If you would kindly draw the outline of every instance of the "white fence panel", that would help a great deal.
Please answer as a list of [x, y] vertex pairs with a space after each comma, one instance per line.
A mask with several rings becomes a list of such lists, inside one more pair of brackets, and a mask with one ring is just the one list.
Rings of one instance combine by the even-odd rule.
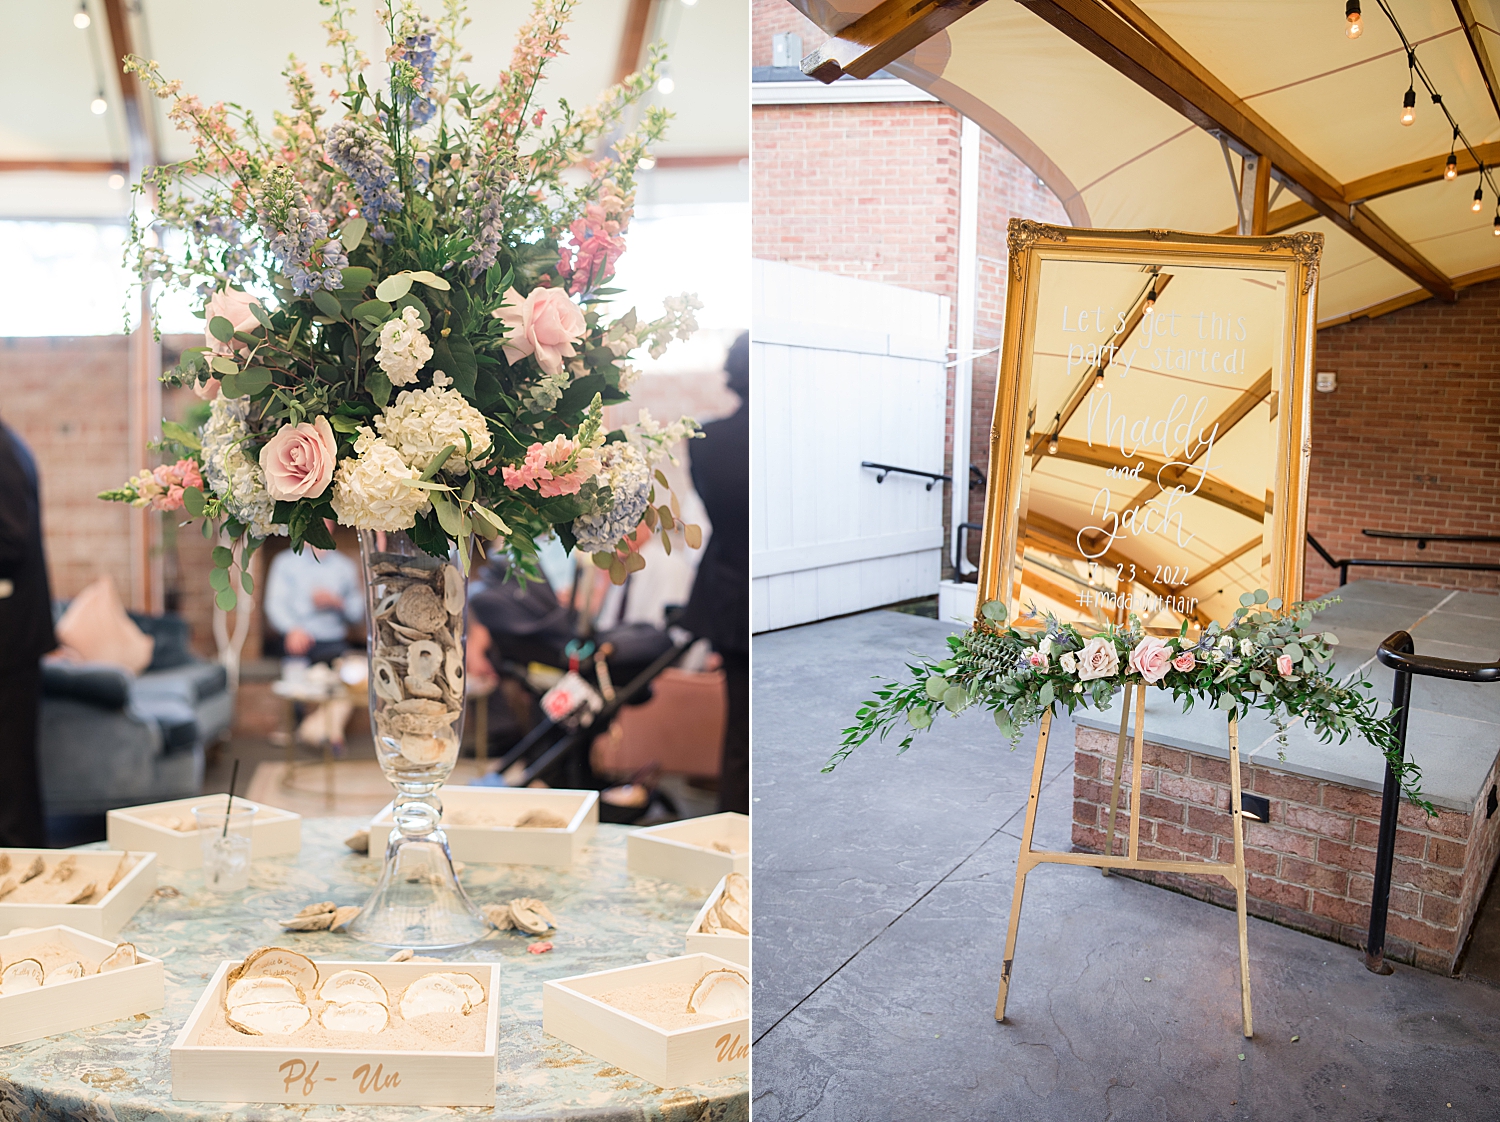
[[941, 487], [914, 476], [893, 474], [877, 485], [875, 471], [859, 466], [865, 460], [938, 473], [943, 468], [949, 307], [944, 297], [765, 261], [755, 261], [751, 362], [752, 432], [752, 629], [764, 632], [937, 592], [943, 543]]

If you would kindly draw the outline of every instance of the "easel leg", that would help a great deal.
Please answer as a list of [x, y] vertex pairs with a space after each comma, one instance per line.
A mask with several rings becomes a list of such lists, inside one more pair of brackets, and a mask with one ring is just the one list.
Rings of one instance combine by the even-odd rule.
[[1016, 880], [1004, 951], [995, 1015], [997, 1021], [1004, 1021], [1011, 972], [1018, 932], [1019, 920], [1026, 877], [1032, 865], [1030, 858], [1037, 809], [1045, 762], [1046, 748], [1053, 715], [1049, 709], [1041, 721], [1028, 803], [1018, 858]]
[[1133, 748], [1131, 801], [1130, 808], [1131, 817], [1129, 839], [1128, 857], [1133, 862], [1139, 859], [1140, 807], [1142, 779], [1145, 696], [1146, 684], [1142, 681], [1137, 684], [1135, 704], [1136, 723]]
[[[1121, 696], [1122, 711], [1107, 824], [1105, 856], [1114, 856], [1114, 844], [1116, 813], [1119, 799], [1130, 710], [1130, 700], [1127, 692]], [[1100, 869], [1103, 876], [1110, 876], [1110, 869], [1106, 867]]]
[[1242, 1002], [1243, 1034], [1247, 1039], [1253, 1035], [1249, 976], [1246, 899], [1247, 886], [1241, 810], [1241, 784], [1239, 764], [1237, 720], [1231, 718], [1229, 722], [1229, 747], [1231, 787], [1231, 825], [1234, 843], [1235, 884], [1237, 899], [1237, 916]]

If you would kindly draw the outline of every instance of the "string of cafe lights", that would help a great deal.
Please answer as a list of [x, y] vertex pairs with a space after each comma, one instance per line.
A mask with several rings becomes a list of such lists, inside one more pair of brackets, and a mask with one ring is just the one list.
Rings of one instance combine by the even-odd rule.
[[[1456, 149], [1461, 143], [1479, 172], [1480, 182], [1474, 193], [1471, 210], [1477, 213], [1483, 208], [1485, 183], [1496, 198], [1496, 211], [1492, 226], [1494, 235], [1500, 238], [1500, 193], [1490, 168], [1480, 159], [1445, 103], [1417, 56], [1416, 51], [1386, 0], [1376, 0], [1377, 5], [1389, 20], [1406, 51], [1409, 73], [1408, 90], [1404, 93], [1400, 121], [1406, 127], [1415, 122], [1416, 81], [1421, 81], [1431, 100], [1442, 112], [1452, 131], [1450, 153], [1445, 165], [1444, 178], [1451, 181], [1458, 177]], [[1360, 0], [1346, 0], [1346, 36], [1352, 40], [1361, 36], [1363, 30]]]

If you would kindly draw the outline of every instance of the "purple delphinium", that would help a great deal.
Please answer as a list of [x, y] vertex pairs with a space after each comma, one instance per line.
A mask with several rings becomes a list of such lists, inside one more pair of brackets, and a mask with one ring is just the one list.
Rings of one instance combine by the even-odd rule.
[[337, 290], [343, 286], [342, 270], [349, 263], [341, 242], [330, 236], [326, 217], [309, 207], [305, 194], [289, 168], [277, 164], [266, 177], [256, 212], [258, 224], [268, 236], [269, 245], [296, 293], [304, 296], [318, 289]]
[[430, 94], [435, 71], [436, 54], [429, 29], [423, 28], [415, 34], [407, 36], [404, 41], [406, 59], [421, 77], [420, 92], [411, 93], [406, 103], [409, 119], [413, 127], [419, 127], [430, 121], [436, 111], [436, 104]]
[[377, 131], [356, 118], [347, 118], [330, 127], [324, 153], [331, 164], [348, 176], [361, 199], [361, 213], [372, 226], [372, 235], [377, 241], [388, 242], [391, 237], [381, 224], [382, 216], [401, 212], [404, 203], [398, 189], [393, 153], [385, 138]]

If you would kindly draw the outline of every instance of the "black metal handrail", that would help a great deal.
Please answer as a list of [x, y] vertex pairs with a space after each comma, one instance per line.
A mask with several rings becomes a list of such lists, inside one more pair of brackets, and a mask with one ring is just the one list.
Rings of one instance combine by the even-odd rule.
[[1362, 535], [1379, 539], [1407, 541], [1416, 541], [1419, 550], [1425, 550], [1428, 542], [1465, 543], [1491, 544], [1500, 542], [1500, 536], [1488, 535], [1471, 535], [1459, 534], [1455, 535], [1424, 533], [1410, 533], [1369, 529], [1361, 529]]
[[1484, 563], [1409, 561], [1394, 559], [1356, 558], [1335, 559], [1309, 531], [1306, 535], [1307, 541], [1328, 565], [1340, 571], [1339, 586], [1345, 586], [1348, 580], [1348, 572], [1351, 567], [1374, 568], [1378, 567], [1429, 570], [1450, 570], [1500, 572], [1500, 564]]
[[867, 461], [861, 461], [862, 468], [878, 469], [879, 473], [876, 477], [877, 484], [883, 483], [887, 475], [893, 473], [907, 474], [927, 478], [926, 490], [931, 491], [936, 482], [951, 482], [951, 475], [935, 473], [903, 467]]
[[[1389, 635], [1377, 649], [1377, 660], [1395, 671], [1392, 701], [1398, 760], [1404, 761], [1408, 729], [1412, 676], [1424, 676], [1483, 684], [1500, 681], [1500, 660], [1489, 663], [1473, 663], [1415, 655], [1413, 638], [1404, 630]], [[1370, 919], [1365, 958], [1366, 968], [1378, 974], [1390, 974], [1393, 968], [1383, 959], [1400, 794], [1400, 778], [1388, 760], [1385, 772]]]

